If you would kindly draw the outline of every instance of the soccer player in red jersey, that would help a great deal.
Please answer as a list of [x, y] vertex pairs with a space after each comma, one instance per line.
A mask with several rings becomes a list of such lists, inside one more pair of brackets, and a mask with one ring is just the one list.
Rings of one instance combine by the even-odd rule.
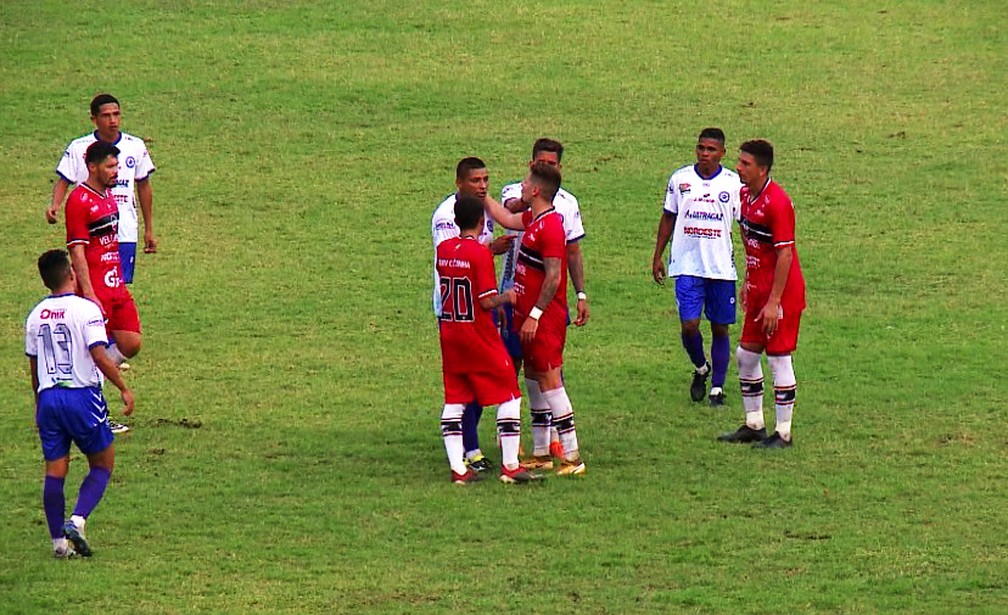
[[498, 405], [497, 423], [502, 455], [501, 481], [507, 483], [528, 483], [538, 478], [520, 467], [518, 457], [520, 438], [520, 393], [513, 364], [493, 321], [492, 311], [503, 304], [515, 302], [514, 290], [498, 294], [492, 255], [489, 248], [477, 241], [484, 224], [483, 200], [461, 194], [454, 204], [455, 220], [461, 235], [440, 242], [436, 251], [436, 268], [439, 279], [441, 306], [439, 325], [442, 355], [445, 403], [441, 419], [442, 432], [453, 483], [464, 484], [476, 481], [480, 475], [464, 463], [462, 419], [465, 406], [475, 399], [480, 406]]
[[[561, 373], [568, 315], [566, 272], [567, 268], [566, 238], [562, 219], [552, 205], [562, 180], [558, 168], [536, 161], [522, 183], [521, 199], [531, 206], [522, 213], [513, 213], [488, 196], [484, 199], [487, 210], [496, 221], [507, 228], [524, 231], [515, 270], [514, 288], [516, 295], [512, 328], [518, 334], [521, 341], [526, 377], [536, 380], [551, 412], [553, 426], [557, 428], [564, 453], [564, 459], [557, 473], [561, 475], [581, 475], [586, 469], [579, 452], [572, 405], [566, 391]], [[552, 460], [549, 454], [549, 426], [533, 425], [534, 455], [544, 463]]]
[[[802, 312], [806, 306], [804, 281], [795, 244], [795, 212], [789, 196], [770, 176], [773, 160], [773, 146], [765, 140], [754, 140], [741, 144], [737, 168], [743, 186], [740, 191], [741, 211], [740, 226], [746, 254], [745, 278], [740, 297], [745, 317], [739, 346], [736, 353], [746, 421], [738, 430], [719, 436], [721, 441], [741, 443], [755, 442], [760, 448], [786, 448], [792, 446], [791, 424], [795, 400], [796, 384], [791, 355], [796, 348]], [[763, 380], [760, 356], [766, 352], [774, 383], [776, 418], [775, 433], [767, 438], [762, 408]]]
[[[122, 280], [117, 234], [118, 230], [118, 204], [110, 191], [117, 179], [119, 150], [115, 145], [101, 141], [97, 141], [86, 150], [85, 159], [89, 174], [88, 179], [73, 190], [67, 201], [66, 210], [67, 243], [78, 286], [78, 294], [97, 303], [107, 321], [106, 328], [113, 341], [106, 351], [118, 366], [140, 351], [142, 337], [139, 317], [133, 298]], [[113, 433], [121, 433], [129, 429], [125, 425], [114, 424]]]

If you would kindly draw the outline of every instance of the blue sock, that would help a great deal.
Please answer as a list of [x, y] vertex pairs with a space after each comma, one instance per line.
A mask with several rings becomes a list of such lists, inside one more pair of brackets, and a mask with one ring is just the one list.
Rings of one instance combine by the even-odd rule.
[[713, 336], [711, 352], [712, 374], [712, 379], [711, 383], [712, 387], [723, 387], [726, 379], [726, 375], [730, 360], [730, 338], [727, 336]]
[[108, 484], [111, 474], [109, 470], [99, 467], [92, 467], [82, 483], [79, 492], [73, 515], [78, 515], [86, 519], [98, 504], [102, 497]]
[[691, 361], [695, 367], [700, 368], [704, 366], [707, 362], [704, 351], [702, 334], [698, 333], [696, 336], [689, 336], [685, 334], [681, 335], [683, 345], [687, 352]]
[[51, 538], [55, 539], [63, 537], [63, 528], [65, 521], [65, 506], [64, 485], [65, 479], [45, 476], [43, 494], [43, 506]]
[[482, 415], [483, 409], [477, 402], [472, 402], [465, 407], [462, 418], [462, 426], [463, 444], [465, 452], [468, 452], [479, 449], [478, 426], [480, 419]]

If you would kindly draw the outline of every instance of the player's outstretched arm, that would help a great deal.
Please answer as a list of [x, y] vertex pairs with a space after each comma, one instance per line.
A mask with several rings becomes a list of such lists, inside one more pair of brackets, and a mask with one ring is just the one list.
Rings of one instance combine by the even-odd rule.
[[96, 365], [109, 381], [113, 383], [120, 391], [122, 400], [125, 406], [123, 414], [128, 416], [133, 413], [135, 406], [135, 401], [133, 393], [126, 384], [122, 377], [120, 370], [105, 351], [105, 347], [99, 344], [90, 349], [90, 353]]
[[662, 256], [672, 236], [676, 220], [676, 215], [671, 213], [664, 209], [658, 226], [655, 249], [653, 254], [652, 273], [654, 280], [659, 284], [664, 284], [665, 272], [665, 267]]
[[62, 176], [58, 176], [54, 183], [51, 201], [49, 208], [45, 211], [45, 216], [49, 224], [56, 224], [59, 211], [64, 201], [68, 189], [70, 185]]
[[484, 206], [487, 213], [499, 224], [511, 230], [524, 230], [524, 225], [522, 222], [522, 214], [509, 211], [491, 196], [488, 193], [484, 198]]

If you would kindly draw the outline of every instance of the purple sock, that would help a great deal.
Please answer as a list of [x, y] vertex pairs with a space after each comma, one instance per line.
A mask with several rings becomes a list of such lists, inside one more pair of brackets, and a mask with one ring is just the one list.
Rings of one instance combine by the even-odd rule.
[[463, 444], [465, 452], [473, 451], [480, 448], [477, 429], [484, 408], [476, 402], [472, 402], [466, 406], [463, 413], [462, 422]]
[[691, 361], [695, 367], [699, 368], [704, 366], [707, 362], [704, 351], [702, 334], [698, 334], [694, 336], [689, 336], [685, 334], [681, 335], [683, 345], [686, 350]]
[[82, 483], [80, 488], [76, 505], [73, 514], [78, 515], [86, 519], [98, 504], [102, 497], [108, 484], [111, 474], [109, 470], [99, 467], [92, 467]]
[[63, 528], [65, 521], [65, 506], [64, 485], [65, 479], [45, 476], [43, 494], [43, 506], [51, 538], [55, 539], [63, 537]]
[[730, 360], [730, 338], [727, 336], [713, 336], [711, 352], [712, 366], [712, 379], [711, 383], [712, 387], [723, 387], [726, 379], [726, 375]]

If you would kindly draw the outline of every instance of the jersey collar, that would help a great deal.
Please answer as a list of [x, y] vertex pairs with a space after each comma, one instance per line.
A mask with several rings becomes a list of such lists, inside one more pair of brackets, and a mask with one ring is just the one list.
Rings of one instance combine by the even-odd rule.
[[[120, 130], [119, 134], [115, 141], [111, 143], [114, 145], [117, 145], [122, 139], [123, 134], [121, 130]], [[97, 142], [98, 141], [102, 141], [102, 140], [97, 131], [97, 130], [92, 133]]]
[[704, 177], [699, 168], [699, 164], [693, 164], [694, 171], [698, 177], [705, 181], [709, 181], [714, 179], [723, 171], [723, 166], [719, 165], [715, 173], [709, 177]]
[[546, 215], [555, 211], [555, 207], [551, 206], [550, 208], [544, 211], [540, 214], [539, 215], [534, 217], [533, 222], [537, 221], [542, 218]]
[[751, 203], [756, 201], [766, 190], [769, 185], [772, 181], [772, 177], [768, 176], [766, 183], [762, 187], [759, 192], [754, 195], [750, 195], [749, 200]]

